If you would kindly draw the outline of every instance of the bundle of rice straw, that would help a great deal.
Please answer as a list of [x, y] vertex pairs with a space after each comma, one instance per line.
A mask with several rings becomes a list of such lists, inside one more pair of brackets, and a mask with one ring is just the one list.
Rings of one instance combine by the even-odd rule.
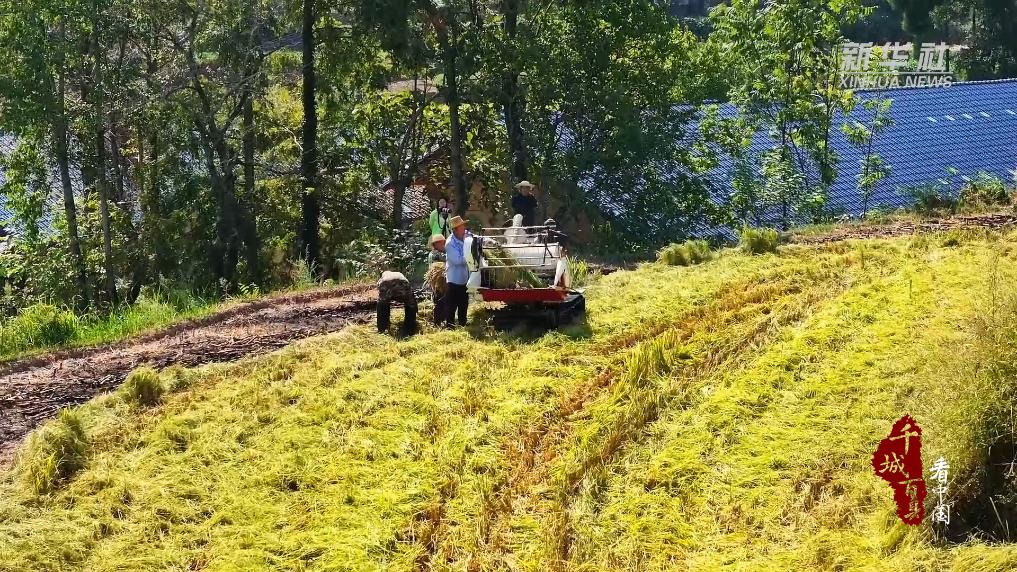
[[485, 257], [491, 269], [488, 270], [492, 288], [514, 288], [518, 287], [547, 288], [548, 284], [533, 272], [526, 268], [497, 268], [499, 267], [514, 264], [509, 253], [500, 245], [485, 242], [484, 249], [487, 255]]
[[439, 296], [444, 295], [447, 289], [447, 283], [445, 275], [445, 270], [446, 266], [444, 262], [434, 262], [428, 268], [425, 275], [425, 281], [429, 288]]

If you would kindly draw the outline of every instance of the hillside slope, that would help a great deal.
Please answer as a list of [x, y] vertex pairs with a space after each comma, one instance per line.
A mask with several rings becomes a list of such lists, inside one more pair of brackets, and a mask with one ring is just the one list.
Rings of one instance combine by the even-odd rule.
[[[123, 389], [74, 409], [34, 434], [16, 467], [0, 479], [0, 570], [123, 569], [230, 570], [560, 570], [787, 569], [1009, 570], [1017, 566], [1017, 550], [972, 538], [999, 538], [1009, 511], [999, 508], [1000, 531], [981, 518], [991, 439], [999, 436], [997, 388], [1009, 377], [1007, 348], [1017, 348], [1017, 308], [1009, 297], [1017, 272], [1017, 237], [984, 232], [786, 247], [780, 255], [748, 256], [731, 251], [703, 265], [681, 269], [652, 264], [600, 278], [588, 291], [588, 321], [537, 339], [498, 337], [480, 327], [451, 333], [430, 331], [403, 341], [356, 326], [237, 364], [134, 374]], [[947, 544], [926, 526], [911, 529], [896, 521], [889, 488], [871, 473], [870, 455], [893, 422], [908, 412], [924, 427], [923, 455], [926, 466], [941, 455], [951, 461], [957, 515]]]

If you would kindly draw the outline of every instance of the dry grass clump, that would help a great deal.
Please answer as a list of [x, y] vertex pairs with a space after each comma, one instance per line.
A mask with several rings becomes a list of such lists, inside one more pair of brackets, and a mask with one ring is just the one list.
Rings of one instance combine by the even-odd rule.
[[704, 240], [690, 240], [680, 244], [671, 244], [658, 252], [658, 261], [664, 264], [674, 266], [688, 266], [701, 263], [708, 260], [713, 256], [708, 242]]
[[129, 402], [138, 404], [144, 407], [150, 407], [159, 403], [166, 389], [158, 373], [150, 367], [145, 366], [133, 370], [128, 376], [120, 389], [121, 393]]
[[63, 409], [57, 418], [43, 425], [41, 429], [34, 431], [18, 453], [15, 469], [28, 489], [36, 494], [46, 494], [52, 492], [82, 469], [86, 464], [89, 446], [78, 411], [74, 409]]

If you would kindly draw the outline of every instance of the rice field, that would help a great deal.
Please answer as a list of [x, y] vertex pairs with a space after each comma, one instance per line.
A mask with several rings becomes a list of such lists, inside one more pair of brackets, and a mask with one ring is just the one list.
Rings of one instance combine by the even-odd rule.
[[[655, 263], [589, 280], [586, 320], [546, 336], [495, 334], [478, 311], [469, 330], [434, 331], [401, 340], [360, 326], [301, 342], [268, 356], [198, 370], [139, 371], [122, 389], [64, 413], [31, 436], [14, 467], [0, 474], [0, 570], [561, 570], [1010, 570], [1017, 567], [1017, 550], [1008, 545], [1009, 511], [978, 521], [978, 507], [1013, 491], [985, 476], [992, 450], [1012, 436], [1013, 358], [1017, 356], [1017, 236], [972, 232], [943, 239], [936, 235], [813, 246], [782, 246], [777, 254], [752, 255], [731, 249], [693, 267]], [[908, 412], [923, 426], [923, 461], [949, 459], [958, 526], [946, 532], [900, 524], [887, 486], [871, 472], [870, 455], [894, 421]]]

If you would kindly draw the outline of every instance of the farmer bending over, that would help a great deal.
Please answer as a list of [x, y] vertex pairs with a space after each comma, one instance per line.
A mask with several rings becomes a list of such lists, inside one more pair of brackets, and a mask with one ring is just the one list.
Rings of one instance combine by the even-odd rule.
[[402, 330], [404, 335], [411, 335], [416, 333], [417, 327], [416, 319], [417, 303], [407, 278], [400, 272], [384, 271], [378, 285], [377, 324], [379, 334], [389, 330], [392, 302], [401, 302], [404, 307], [404, 320]]

